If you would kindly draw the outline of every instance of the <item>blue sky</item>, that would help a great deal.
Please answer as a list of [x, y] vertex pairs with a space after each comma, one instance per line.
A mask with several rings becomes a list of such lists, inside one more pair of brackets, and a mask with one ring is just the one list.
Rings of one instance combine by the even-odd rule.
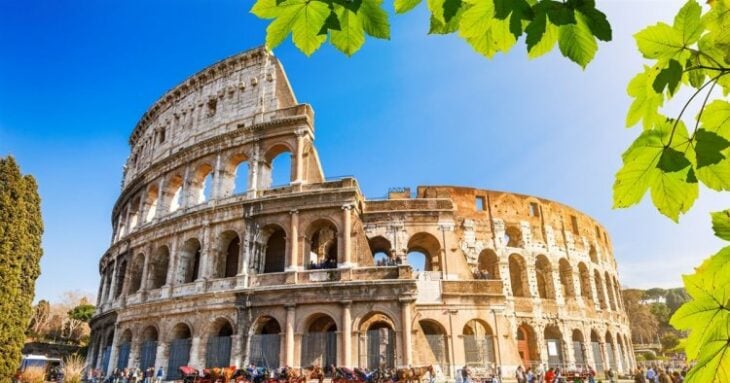
[[[355, 175], [369, 198], [383, 196], [389, 187], [425, 184], [453, 184], [533, 194], [567, 203], [600, 220], [611, 233], [623, 285], [637, 287], [680, 286], [680, 276], [721, 246], [711, 235], [707, 213], [730, 205], [728, 198], [703, 190], [697, 207], [677, 225], [660, 216], [647, 201], [637, 208], [619, 211], [610, 209], [613, 175], [620, 165], [620, 154], [639, 132], [622, 127], [629, 101], [624, 88], [643, 63], [630, 36], [644, 26], [673, 17], [680, 1], [598, 1], [614, 27], [614, 42], [601, 44], [596, 60], [584, 71], [555, 53], [528, 62], [522, 43], [507, 54], [488, 61], [455, 36], [426, 36], [428, 18], [423, 6], [411, 14], [392, 18], [392, 41], [368, 41], [362, 51], [349, 59], [327, 46], [308, 59], [287, 42], [274, 51], [283, 63], [300, 102], [312, 103], [316, 113], [316, 142], [326, 176]], [[135, 0], [82, 2], [66, 0], [0, 1], [0, 155], [14, 154], [24, 170], [38, 178], [46, 227], [41, 275], [37, 287], [37, 298], [55, 298], [64, 290], [96, 292], [98, 259], [110, 243], [110, 210], [119, 192], [122, 166], [128, 153], [127, 137], [146, 108], [167, 90], [208, 64], [263, 43], [266, 23], [249, 14], [250, 1]]]

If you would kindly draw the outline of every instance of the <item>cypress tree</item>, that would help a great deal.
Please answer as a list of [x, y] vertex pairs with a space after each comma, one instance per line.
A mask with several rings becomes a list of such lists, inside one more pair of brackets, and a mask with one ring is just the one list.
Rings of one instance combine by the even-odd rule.
[[43, 229], [37, 185], [33, 177], [28, 175], [23, 176], [13, 157], [0, 159], [0, 383], [10, 382], [20, 362], [22, 349], [25, 341], [25, 331], [30, 320], [36, 280], [40, 274], [41, 240]]

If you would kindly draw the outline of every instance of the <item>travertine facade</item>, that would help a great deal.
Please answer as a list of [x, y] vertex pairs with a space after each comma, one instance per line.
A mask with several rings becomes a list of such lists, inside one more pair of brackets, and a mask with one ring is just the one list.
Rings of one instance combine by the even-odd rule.
[[[124, 170], [122, 191], [112, 213], [114, 230], [111, 246], [101, 259], [98, 311], [93, 320], [88, 363], [99, 368], [163, 366], [172, 378], [178, 365], [188, 364], [198, 368], [225, 365], [308, 366], [314, 364], [369, 367], [435, 364], [447, 378], [466, 364], [485, 371], [500, 365], [505, 376], [520, 364], [546, 363], [570, 368], [586, 364], [626, 371], [633, 366], [629, 327], [620, 296], [616, 265], [606, 231], [593, 219], [565, 205], [535, 197], [462, 187], [421, 186], [413, 196], [408, 189], [392, 190], [386, 200], [365, 199], [354, 178], [325, 179], [315, 147], [312, 107], [297, 102], [279, 62], [261, 48], [230, 57], [196, 74], [167, 93], [146, 112], [130, 137], [131, 154]], [[272, 188], [272, 162], [278, 155], [291, 156], [290, 184]], [[421, 256], [420, 271], [409, 265]]]

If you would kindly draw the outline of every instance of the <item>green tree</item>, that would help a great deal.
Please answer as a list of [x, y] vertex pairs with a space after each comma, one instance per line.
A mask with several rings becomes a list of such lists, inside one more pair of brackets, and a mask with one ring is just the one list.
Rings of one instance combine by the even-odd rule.
[[679, 337], [673, 333], [670, 332], [663, 335], [660, 340], [664, 352], [670, 351], [679, 345]]
[[663, 303], [656, 302], [649, 305], [649, 310], [655, 317], [660, 324], [668, 324], [671, 313], [667, 305]]
[[0, 282], [0, 313], [0, 349], [0, 382], [9, 382], [20, 362], [21, 352], [25, 339], [25, 333], [32, 314], [32, 302], [34, 295], [35, 282], [40, 273], [39, 262], [42, 254], [41, 239], [43, 228], [40, 209], [40, 199], [34, 177], [27, 175], [23, 176], [16, 162], [12, 157], [0, 159]]
[[69, 318], [83, 322], [87, 324], [93, 316], [95, 312], [96, 306], [86, 303], [76, 306], [75, 308], [68, 312]]
[[677, 288], [675, 289], [671, 289], [667, 292], [666, 299], [666, 304], [672, 314], [683, 304], [689, 300], [690, 298], [685, 289], [681, 288]]

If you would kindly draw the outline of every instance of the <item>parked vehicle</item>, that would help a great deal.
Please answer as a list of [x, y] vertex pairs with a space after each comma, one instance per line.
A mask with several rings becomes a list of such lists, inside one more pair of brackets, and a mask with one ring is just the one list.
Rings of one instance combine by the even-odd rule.
[[61, 371], [64, 362], [59, 358], [50, 358], [43, 355], [36, 355], [30, 354], [28, 355], [24, 355], [22, 359], [21, 364], [13, 379], [14, 383], [20, 382], [20, 376], [28, 367], [40, 367], [44, 369], [46, 374], [46, 381], [54, 382], [58, 381], [62, 378]]

